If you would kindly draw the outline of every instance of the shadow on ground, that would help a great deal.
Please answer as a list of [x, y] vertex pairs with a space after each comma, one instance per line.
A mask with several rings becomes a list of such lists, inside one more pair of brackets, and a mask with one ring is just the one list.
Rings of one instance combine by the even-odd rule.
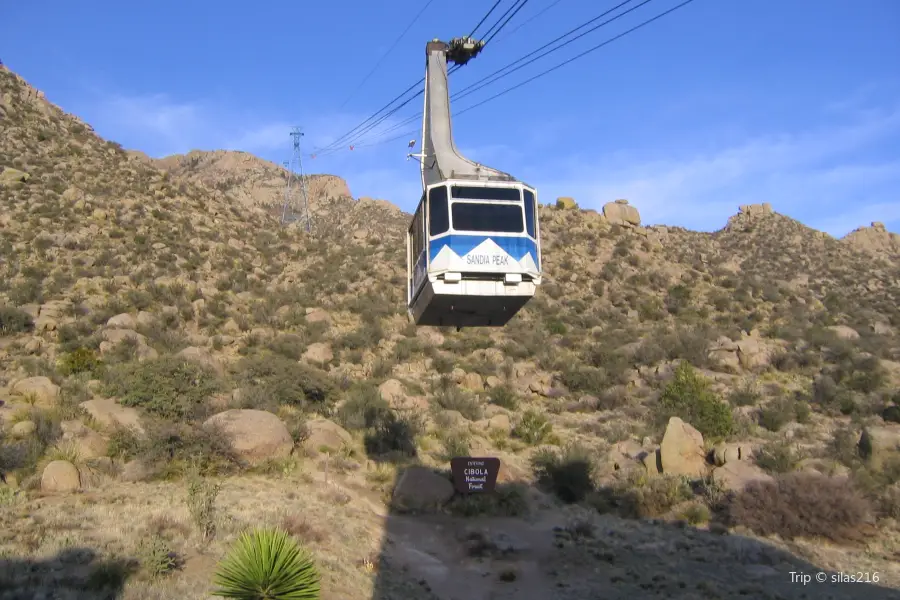
[[[839, 583], [836, 574], [766, 543], [747, 537], [658, 521], [626, 519], [579, 506], [562, 505], [534, 487], [514, 483], [499, 485], [493, 496], [455, 496], [440, 510], [411, 511], [394, 506], [387, 518], [372, 600], [596, 600], [632, 600], [648, 598], [701, 599], [859, 599], [876, 600], [900, 597], [900, 590], [887, 588], [889, 575], [881, 574], [881, 583]], [[416, 480], [420, 486], [429, 476], [449, 474], [432, 472]]]
[[68, 548], [53, 557], [41, 560], [6, 558], [0, 559], [0, 600], [27, 600], [64, 598], [68, 600], [111, 600], [121, 597], [127, 580], [134, 572], [135, 562], [128, 560], [100, 560], [94, 550], [86, 548]]

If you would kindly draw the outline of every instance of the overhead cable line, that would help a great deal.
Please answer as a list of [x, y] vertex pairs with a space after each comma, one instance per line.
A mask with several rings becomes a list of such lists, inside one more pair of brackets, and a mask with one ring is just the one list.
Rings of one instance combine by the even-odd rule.
[[561, 2], [563, 0], [556, 0], [548, 6], [541, 10], [537, 13], [527, 19], [508, 32], [504, 35], [499, 38], [504, 39], [510, 36], [523, 27], [548, 11]]
[[554, 66], [536, 75], [500, 92], [457, 113], [457, 116], [468, 112], [527, 84], [535, 80], [561, 68], [566, 65], [593, 52], [600, 49], [613, 42], [681, 8], [693, 2], [695, 0], [684, 0], [683, 2], [633, 27]]
[[[485, 40], [484, 46], [486, 46], [509, 22], [515, 15], [529, 0], [517, 0], [498, 20], [493, 27], [484, 34]], [[494, 29], [511, 11], [513, 11], [511, 15], [494, 31]]]
[[[423, 77], [410, 86], [372, 115], [355, 127], [330, 143], [313, 151], [316, 154], [327, 154], [346, 143], [355, 133], [357, 138], [361, 133], [358, 133], [360, 129], [368, 125], [392, 105], [403, 97], [408, 93], [425, 82], [425, 77]], [[373, 125], [367, 128], [363, 133], [370, 131], [375, 126], [379, 124], [406, 104], [423, 93], [421, 89], [417, 94], [407, 100], [388, 114], [384, 116]], [[502, 0], [497, 0], [492, 7], [473, 30], [473, 34], [489, 16]], [[453, 73], [461, 65], [455, 65], [448, 73], [448, 75]]]
[[428, 0], [421, 9], [409, 23], [399, 36], [395, 40], [388, 50], [384, 52], [375, 65], [358, 86], [344, 102], [340, 106], [338, 110], [343, 109], [346, 105], [359, 91], [376, 71], [388, 54], [390, 54], [410, 29], [418, 20], [425, 11], [435, 0]]
[[[351, 135], [349, 140], [342, 140], [342, 144], [351, 141], [356, 141], [379, 125], [398, 111], [404, 106], [424, 93], [424, 90], [421, 90], [414, 95], [361, 130]], [[488, 31], [487, 34], [494, 33], [485, 41], [485, 45], [504, 28], [515, 15], [529, 0], [517, 0], [495, 23]], [[328, 155], [339, 150], [341, 144], [334, 142], [318, 153], [321, 155]], [[397, 124], [380, 133], [384, 134], [404, 126], [409, 119]], [[452, 74], [457, 70], [463, 66], [459, 64], [455, 64], [448, 71], [448, 76]], [[424, 79], [419, 81], [420, 85]]]
[[[458, 112], [454, 116], [460, 116], [540, 78], [610, 44], [689, 4], [695, 0], [685, 0], [679, 4], [661, 13], [642, 22], [635, 26], [552, 67], [498, 93]], [[407, 137], [416, 132], [412, 131], [386, 140], [382, 140], [365, 145], [370, 146], [379, 145]], [[414, 119], [419, 117], [411, 117]]]
[[[450, 100], [458, 100], [479, 90], [514, 72], [519, 70], [540, 59], [556, 51], [610, 23], [652, 1], [653, 0], [645, 0], [639, 4], [597, 25], [573, 38], [526, 62], [516, 67], [515, 65], [533, 57], [552, 45], [595, 22], [614, 11], [634, 1], [635, 0], [626, 0], [605, 11], [599, 15], [559, 36], [551, 41], [521, 57], [453, 94]], [[418, 117], [414, 116], [381, 133], [384, 134], [402, 127]]]
[[[358, 139], [376, 127], [407, 104], [424, 93], [421, 89], [414, 95], [385, 114], [381, 114], [408, 93], [425, 82], [425, 78], [423, 77], [389, 102], [375, 113], [358, 125], [329, 144], [314, 150], [315, 155], [328, 155], [353, 139]], [[497, 0], [473, 32], [485, 21], [497, 6], [501, 0]], [[502, 15], [488, 31], [488, 33], [493, 30], [515, 5]], [[448, 72], [448, 77], [463, 65], [455, 64]], [[508, 19], [497, 29], [497, 33], [508, 23]], [[519, 0], [523, 4], [529, 0]]]
[[[539, 55], [535, 56], [553, 44], [620, 8], [632, 2], [634, 0], [624, 0], [624, 1], [580, 26], [568, 32], [539, 48], [459, 91], [452, 99], [460, 99], [525, 67], [563, 48], [589, 34], [644, 6], [654, 0], [646, 0], [596, 25], [574, 37]], [[531, 58], [518, 66], [514, 65]]]
[[[485, 42], [483, 47], [506, 26], [515, 15], [529, 0], [517, 0], [517, 2], [506, 11], [488, 31], [485, 35], [490, 34], [499, 23], [499, 27], [488, 38]], [[377, 121], [368, 126], [365, 130], [356, 134], [355, 138], [359, 140], [359, 136], [363, 135], [397, 112], [401, 108], [424, 93], [424, 89], [418, 93], [393, 109], [388, 113], [384, 115]], [[454, 64], [448, 71], [448, 76], [452, 74], [464, 65]], [[394, 130], [395, 126], [389, 129], [389, 131]]]
[[473, 38], [477, 30], [497, 7], [503, 0], [497, 0], [488, 12], [475, 27], [469, 35], [468, 37]]

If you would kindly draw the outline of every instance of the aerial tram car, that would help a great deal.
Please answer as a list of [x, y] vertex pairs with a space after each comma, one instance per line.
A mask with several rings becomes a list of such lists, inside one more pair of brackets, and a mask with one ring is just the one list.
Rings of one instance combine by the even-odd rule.
[[417, 326], [480, 327], [503, 326], [532, 298], [541, 282], [541, 248], [536, 189], [509, 175], [462, 157], [454, 143], [452, 135], [447, 63], [464, 64], [479, 52], [485, 43], [459, 37], [446, 43], [436, 40], [427, 43], [422, 143], [421, 154], [415, 155], [420, 161], [423, 192], [407, 233], [408, 308], [410, 317]]

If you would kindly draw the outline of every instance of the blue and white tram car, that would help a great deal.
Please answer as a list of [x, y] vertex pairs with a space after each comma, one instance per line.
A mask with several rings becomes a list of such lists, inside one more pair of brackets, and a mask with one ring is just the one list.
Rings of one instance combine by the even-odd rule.
[[541, 250], [536, 189], [517, 181], [449, 180], [426, 187], [413, 218], [407, 235], [408, 295], [409, 314], [416, 325], [468, 327], [503, 326], [532, 298], [541, 282]]

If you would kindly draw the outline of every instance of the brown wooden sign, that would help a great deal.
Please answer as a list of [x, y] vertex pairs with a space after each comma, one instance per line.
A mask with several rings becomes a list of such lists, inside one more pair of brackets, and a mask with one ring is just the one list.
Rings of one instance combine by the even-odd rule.
[[482, 493], [494, 491], [501, 463], [499, 458], [491, 457], [480, 458], [476, 457], [456, 457], [451, 460], [451, 469], [456, 490], [461, 493]]

